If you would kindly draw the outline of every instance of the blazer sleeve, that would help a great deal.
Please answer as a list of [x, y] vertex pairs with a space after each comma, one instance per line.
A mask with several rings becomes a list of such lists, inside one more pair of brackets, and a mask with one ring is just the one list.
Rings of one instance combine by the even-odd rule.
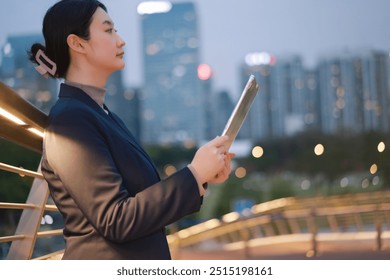
[[[148, 235], [181, 218], [186, 215], [193, 213], [199, 210], [201, 203], [197, 182], [192, 173], [187, 167], [151, 186], [131, 197], [123, 184], [122, 177], [115, 165], [101, 127], [96, 123], [96, 119], [90, 114], [81, 110], [74, 110], [58, 116], [52, 120], [45, 134], [45, 148], [47, 161], [61, 181], [69, 194], [87, 219], [102, 236], [114, 242], [125, 242]], [[128, 165], [131, 170], [131, 158]]]

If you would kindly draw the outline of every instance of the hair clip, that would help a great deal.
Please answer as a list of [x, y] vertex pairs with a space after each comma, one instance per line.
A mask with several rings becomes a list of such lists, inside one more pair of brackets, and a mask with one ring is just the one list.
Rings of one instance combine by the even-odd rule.
[[49, 77], [48, 73], [50, 73], [54, 77], [57, 69], [56, 63], [55, 63], [45, 55], [45, 54], [40, 48], [37, 52], [35, 57], [36, 61], [39, 64], [35, 68], [39, 73], [47, 78]]

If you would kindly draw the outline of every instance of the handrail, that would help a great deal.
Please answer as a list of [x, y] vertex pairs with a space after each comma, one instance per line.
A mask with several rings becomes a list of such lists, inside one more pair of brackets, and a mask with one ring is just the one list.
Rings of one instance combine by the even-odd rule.
[[[23, 209], [14, 237], [3, 237], [0, 241], [9, 240], [12, 242], [7, 258], [10, 259], [30, 259], [34, 249], [36, 239], [38, 235], [43, 236], [48, 236], [51, 232], [37, 234], [40, 227], [43, 214], [46, 211], [59, 211], [55, 206], [47, 204], [49, 193], [47, 184], [39, 170], [36, 172], [22, 168], [0, 163], [0, 169], [18, 174], [34, 178], [26, 203], [10, 203], [0, 202], [0, 209]], [[42, 154], [42, 147], [43, 133], [47, 120], [47, 115], [23, 98], [15, 91], [0, 81], [0, 137], [18, 145]]]
[[27, 176], [35, 178], [44, 179], [42, 173], [36, 172], [19, 167], [20, 168], [6, 164], [0, 162], [0, 169], [2, 170], [11, 172], [25, 176]]
[[56, 205], [52, 204], [46, 204], [44, 209], [46, 210], [44, 211], [58, 211], [58, 209]]
[[20, 203], [12, 203], [0, 202], [0, 209], [10, 209], [17, 210], [28, 209], [32, 209], [36, 208], [36, 205], [32, 204]]
[[[282, 199], [260, 204], [253, 207], [251, 216], [244, 217], [228, 222], [221, 220], [208, 221], [182, 230], [168, 236], [169, 245], [177, 251], [192, 247], [212, 240], [215, 247], [217, 243], [222, 249], [245, 248], [249, 246], [257, 246], [275, 241], [282, 242], [307, 241], [311, 249], [307, 256], [314, 256], [318, 250], [318, 242], [325, 241], [323, 231], [327, 232], [328, 238], [332, 233], [337, 238], [346, 238], [351, 236], [351, 232], [342, 232], [347, 228], [354, 228], [354, 239], [359, 233], [370, 233], [363, 226], [371, 226], [372, 239], [379, 251], [382, 247], [382, 240], [385, 231], [390, 237], [390, 230], [384, 231], [383, 224], [390, 228], [390, 192], [381, 192], [379, 193], [360, 194], [353, 196], [349, 195], [330, 197], [325, 199], [311, 198], [317, 203], [318, 207], [314, 207], [304, 198]], [[363, 199], [367, 204], [354, 204], [354, 196], [360, 203]], [[233, 217], [239, 215], [238, 213], [230, 213], [226, 216]], [[244, 250], [247, 255], [249, 252]], [[367, 238], [367, 234], [363, 236]]]
[[6, 236], [0, 237], [0, 243], [3, 243], [12, 241], [21, 240], [25, 238], [25, 236], [23, 235], [14, 235], [10, 236]]
[[[23, 203], [14, 203], [0, 202], [0, 209], [7, 209], [12, 210], [10, 209], [16, 210], [31, 209], [36, 208], [36, 205]], [[44, 206], [44, 210], [47, 211], [58, 211], [58, 209], [56, 205], [51, 204], [47, 204]]]
[[0, 243], [10, 242], [12, 241], [21, 240], [25, 238], [26, 236], [22, 235], [24, 234], [20, 234], [18, 235], [4, 236], [0, 237]]
[[47, 115], [23, 98], [16, 92], [0, 81], [0, 119], [2, 124], [0, 127], [0, 136], [9, 141], [39, 153], [42, 153], [42, 136], [35, 133], [41, 134], [42, 133], [47, 121]]
[[63, 230], [61, 229], [57, 229], [53, 230], [41, 231], [37, 232], [37, 238], [49, 237], [61, 235], [63, 234]]

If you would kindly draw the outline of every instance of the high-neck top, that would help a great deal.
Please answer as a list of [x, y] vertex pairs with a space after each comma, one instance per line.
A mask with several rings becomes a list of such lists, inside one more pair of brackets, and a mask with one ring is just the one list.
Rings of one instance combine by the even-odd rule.
[[104, 105], [106, 90], [105, 88], [102, 88], [89, 85], [86, 85], [78, 83], [65, 80], [65, 84], [79, 88], [82, 90], [95, 101], [98, 105], [104, 109]]

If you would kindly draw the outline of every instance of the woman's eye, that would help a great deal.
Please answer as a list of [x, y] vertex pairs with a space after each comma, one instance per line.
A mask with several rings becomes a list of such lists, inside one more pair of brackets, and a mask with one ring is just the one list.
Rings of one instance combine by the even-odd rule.
[[109, 28], [111, 29], [109, 29], [105, 32], [112, 33], [114, 32], [117, 33], [117, 29]]

